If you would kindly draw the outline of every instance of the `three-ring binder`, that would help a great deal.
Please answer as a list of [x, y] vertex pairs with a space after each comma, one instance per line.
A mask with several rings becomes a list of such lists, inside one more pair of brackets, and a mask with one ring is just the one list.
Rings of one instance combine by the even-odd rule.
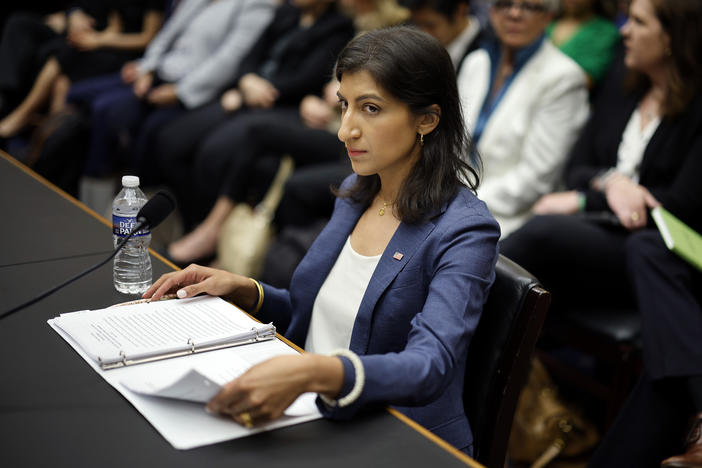
[[107, 370], [131, 365], [184, 356], [197, 353], [210, 351], [273, 339], [276, 335], [276, 327], [271, 323], [260, 327], [252, 327], [251, 334], [236, 340], [216, 340], [212, 342], [202, 344], [198, 346], [192, 338], [188, 339], [183, 349], [170, 352], [151, 355], [130, 357], [122, 350], [119, 351], [119, 358], [112, 360], [106, 360], [99, 356], [97, 357], [98, 363], [103, 370]]

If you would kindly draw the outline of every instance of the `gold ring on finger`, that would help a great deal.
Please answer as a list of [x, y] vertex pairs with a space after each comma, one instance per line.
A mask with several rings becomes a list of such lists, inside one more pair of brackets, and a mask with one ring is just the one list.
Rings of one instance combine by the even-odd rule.
[[631, 214], [631, 219], [633, 222], [637, 222], [638, 221], [640, 217], [638, 212], [636, 211]]
[[251, 428], [253, 427], [253, 423], [252, 418], [249, 412], [243, 412], [239, 415], [243, 423], [246, 428]]

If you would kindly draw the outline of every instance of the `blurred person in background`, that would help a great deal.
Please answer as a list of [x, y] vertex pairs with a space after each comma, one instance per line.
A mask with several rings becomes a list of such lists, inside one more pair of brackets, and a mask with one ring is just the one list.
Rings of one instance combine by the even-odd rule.
[[483, 34], [481, 25], [477, 17], [472, 15], [471, 4], [468, 0], [404, 0], [400, 3], [411, 11], [411, 22], [440, 41], [448, 51], [456, 70], [459, 70], [464, 58], [478, 47], [482, 39]]
[[619, 33], [613, 21], [603, 5], [605, 0], [560, 0], [561, 8], [559, 16], [546, 28], [546, 33], [549, 38], [557, 47], [581, 66], [587, 75], [589, 88], [593, 88], [606, 72], [614, 56], [616, 46], [619, 40]]
[[541, 196], [554, 190], [561, 177], [568, 153], [588, 117], [588, 95], [585, 75], [581, 68], [546, 39], [545, 31], [558, 8], [558, 0], [495, 0], [490, 7], [490, 22], [495, 34], [483, 47], [467, 56], [459, 72], [458, 81], [467, 126], [471, 131], [484, 165], [480, 195], [500, 224], [503, 238], [508, 236], [531, 216], [531, 207]]
[[221, 94], [229, 82], [238, 72], [242, 61], [272, 19], [276, 0], [183, 0], [177, 6], [162, 30], [156, 36], [140, 59], [125, 64], [120, 74], [108, 75], [81, 82], [71, 88], [68, 100], [90, 115], [91, 135], [85, 166], [85, 175], [98, 178], [111, 175], [115, 168], [125, 166], [132, 172], [142, 177], [142, 184], [151, 184], [160, 177], [152, 165], [154, 136], [160, 128], [188, 110], [202, 106]]
[[[228, 89], [219, 100], [185, 114], [160, 131], [158, 149], [158, 161], [165, 179], [175, 192], [186, 220], [202, 219], [200, 212], [210, 213], [198, 227], [182, 240], [170, 245], [168, 253], [175, 262], [184, 263], [213, 254], [221, 225], [236, 203], [245, 201], [250, 184], [252, 167], [261, 154], [272, 150], [270, 138], [275, 140], [274, 145], [284, 141], [286, 130], [279, 136], [273, 134], [271, 127], [280, 121], [297, 120], [299, 103], [307, 94], [317, 91], [329, 80], [334, 57], [354, 35], [351, 19], [340, 13], [334, 0], [295, 0], [279, 7], [273, 20], [244, 60], [232, 88]], [[254, 126], [262, 130], [261, 138], [255, 138]]]
[[[660, 204], [697, 232], [702, 232], [702, 191], [699, 180], [702, 169], [702, 66], [698, 58], [702, 45], [702, 3], [697, 0], [633, 0], [628, 21], [621, 30], [625, 52], [605, 80], [588, 124], [573, 150], [566, 172], [567, 191], [545, 195], [533, 208], [538, 215], [502, 242], [500, 251], [534, 273], [552, 294], [551, 314], [576, 306], [636, 307], [642, 318], [643, 374], [616, 421], [591, 461], [592, 467], [657, 467], [664, 458], [685, 451], [682, 435], [689, 417], [695, 415], [687, 453], [663, 464], [667, 467], [702, 467], [702, 442], [699, 431], [702, 420], [702, 356], [699, 344], [702, 328], [699, 301], [699, 274], [664, 250], [648, 210]], [[597, 295], [584, 286], [597, 277]]]
[[[169, 245], [167, 253], [174, 262], [185, 265], [196, 260], [202, 262], [214, 254], [222, 226], [236, 204], [242, 202], [257, 203], [249, 198], [250, 192], [266, 192], [253, 186], [261, 179], [254, 176], [262, 170], [255, 164], [266, 156], [279, 157], [289, 153], [304, 174], [307, 168], [322, 166], [329, 169], [321, 174], [312, 173], [312, 180], [306, 178], [301, 185], [304, 199], [319, 203], [323, 208], [317, 209], [295, 203], [285, 202], [285, 219], [278, 220], [283, 225], [287, 219], [295, 218], [294, 223], [305, 224], [308, 219], [316, 219], [319, 210], [328, 218], [333, 206], [333, 197], [328, 187], [332, 183], [340, 183], [351, 171], [347, 163], [337, 163], [344, 158], [344, 149], [336, 135], [340, 121], [338, 117], [338, 83], [335, 78], [328, 80], [331, 70], [321, 61], [316, 68], [306, 67], [306, 79], [294, 81], [304, 83], [302, 89], [309, 93], [302, 97], [297, 107], [259, 118], [246, 118], [246, 147], [240, 146], [232, 167], [228, 170], [229, 186], [237, 185], [236, 193], [223, 193], [215, 199], [185, 197], [182, 203], [185, 228], [188, 234]], [[218, 116], [210, 111], [207, 121], [194, 115], [161, 132], [159, 148], [162, 169], [170, 186], [189, 187], [191, 177], [188, 168], [192, 166], [198, 148], [192, 144], [183, 145], [171, 136], [174, 132], [184, 134], [188, 128], [211, 127]], [[339, 9], [352, 19], [354, 28], [358, 32], [366, 31], [368, 27], [399, 25], [408, 18], [409, 12], [391, 0], [341, 0], [338, 4]], [[224, 95], [221, 103], [223, 108], [234, 100], [236, 105], [223, 114], [235, 112], [241, 103], [238, 89], [233, 89]], [[229, 142], [221, 147], [227, 154], [231, 153]], [[322, 79], [324, 84], [317, 89], [312, 88]], [[229, 136], [222, 134], [221, 142], [228, 142]], [[324, 51], [323, 44], [318, 44], [317, 50]], [[181, 126], [181, 131], [174, 130], [174, 126]], [[290, 102], [285, 102], [285, 107], [289, 107]]]
[[[11, 16], [5, 26], [0, 47], [0, 88], [6, 113], [0, 122], [0, 137], [9, 138], [17, 135], [36, 119], [36, 115], [48, 106], [50, 114], [56, 114], [63, 109], [68, 91], [72, 83], [83, 79], [118, 70], [126, 62], [139, 56], [161, 26], [164, 2], [159, 0], [131, 0], [124, 2], [98, 1], [87, 1], [62, 12], [52, 14], [44, 18], [19, 12]], [[27, 89], [28, 81], [33, 84]]]

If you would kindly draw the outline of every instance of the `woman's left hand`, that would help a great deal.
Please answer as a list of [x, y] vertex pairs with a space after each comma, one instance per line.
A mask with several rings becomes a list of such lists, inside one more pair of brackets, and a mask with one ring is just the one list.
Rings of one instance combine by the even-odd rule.
[[568, 191], [564, 192], [560, 192], [550, 193], [543, 196], [536, 202], [532, 208], [532, 212], [537, 215], [563, 214], [564, 215], [577, 213], [579, 209], [578, 194], [576, 191]]
[[[336, 395], [340, 390], [343, 379], [343, 368], [339, 358], [310, 354], [302, 355], [278, 356], [254, 366], [235, 380], [225, 385], [222, 389], [207, 405], [207, 410], [231, 416], [237, 422], [246, 426], [263, 423], [279, 418], [301, 393], [313, 391]], [[242, 412], [247, 414], [242, 419]]]
[[625, 175], [617, 174], [608, 179], [604, 187], [607, 200], [610, 207], [625, 228], [631, 230], [639, 229], [647, 225], [647, 207], [651, 205], [655, 200], [645, 188], [637, 184]]

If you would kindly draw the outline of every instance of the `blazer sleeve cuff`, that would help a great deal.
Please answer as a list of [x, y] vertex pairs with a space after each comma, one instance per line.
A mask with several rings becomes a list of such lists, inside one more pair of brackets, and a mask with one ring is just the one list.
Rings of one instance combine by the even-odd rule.
[[362, 362], [356, 354], [348, 350], [337, 350], [330, 354], [338, 356], [342, 363], [344, 372], [344, 379], [341, 391], [336, 399], [334, 399], [321, 395], [317, 399], [316, 403], [320, 411], [325, 417], [338, 418], [349, 411], [344, 408], [352, 407], [359, 400], [365, 383], [365, 374]]

